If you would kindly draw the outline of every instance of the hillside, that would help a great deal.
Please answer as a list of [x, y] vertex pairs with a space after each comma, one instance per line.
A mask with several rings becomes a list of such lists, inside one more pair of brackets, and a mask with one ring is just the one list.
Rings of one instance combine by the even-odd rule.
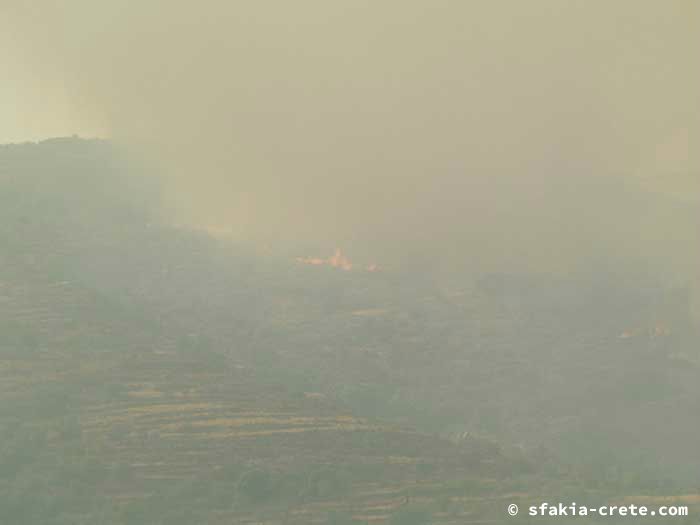
[[500, 523], [507, 503], [571, 497], [600, 503], [622, 497], [687, 496], [697, 490], [700, 391], [697, 331], [690, 318], [687, 289], [602, 276], [478, 275], [440, 285], [427, 276], [343, 270], [302, 264], [281, 254], [259, 255], [251, 246], [168, 225], [157, 212], [157, 187], [135, 173], [116, 148], [106, 142], [62, 139], [41, 143], [0, 147], [0, 499], [4, 523], [206, 524], [227, 523], [303, 524], [312, 523]]

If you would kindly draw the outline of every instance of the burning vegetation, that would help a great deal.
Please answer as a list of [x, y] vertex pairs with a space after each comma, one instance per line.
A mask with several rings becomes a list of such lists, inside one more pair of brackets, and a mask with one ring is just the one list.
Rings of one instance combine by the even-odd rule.
[[341, 249], [337, 248], [336, 249], [333, 255], [327, 258], [311, 257], [299, 257], [295, 260], [300, 263], [315, 266], [330, 266], [344, 271], [361, 270], [369, 272], [375, 272], [379, 270], [378, 265], [373, 263], [363, 267], [358, 266], [351, 262], [349, 258], [342, 253]]

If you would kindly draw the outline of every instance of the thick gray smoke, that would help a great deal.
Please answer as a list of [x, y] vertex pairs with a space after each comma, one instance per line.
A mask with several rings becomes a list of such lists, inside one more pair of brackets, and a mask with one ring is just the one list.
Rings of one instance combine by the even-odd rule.
[[633, 268], [693, 280], [698, 266], [698, 158], [700, 75], [693, 53], [700, 48], [699, 4], [691, 0], [651, 1], [422, 1], [270, 2], [266, 1], [78, 0], [31, 2], [3, 0], [2, 33], [49, 91], [59, 84], [69, 91], [82, 119], [107, 127], [115, 138], [153, 156], [166, 179], [168, 200], [178, 219], [202, 226], [228, 228], [237, 236], [260, 241], [338, 246], [387, 265], [411, 262], [446, 270], [491, 267], [565, 271], [592, 265]]

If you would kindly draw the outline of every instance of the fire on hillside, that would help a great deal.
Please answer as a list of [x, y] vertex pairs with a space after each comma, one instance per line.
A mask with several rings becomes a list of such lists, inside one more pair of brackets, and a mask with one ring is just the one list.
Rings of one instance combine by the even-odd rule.
[[348, 257], [344, 255], [340, 249], [337, 247], [333, 255], [327, 258], [311, 257], [299, 257], [296, 259], [299, 263], [316, 266], [330, 266], [344, 271], [361, 270], [369, 272], [375, 272], [380, 270], [377, 264], [370, 264], [364, 267], [361, 267], [351, 262]]

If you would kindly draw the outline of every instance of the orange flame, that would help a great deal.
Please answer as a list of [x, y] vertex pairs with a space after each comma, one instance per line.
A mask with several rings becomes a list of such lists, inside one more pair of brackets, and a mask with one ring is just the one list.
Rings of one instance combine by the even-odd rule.
[[672, 331], [668, 326], [661, 322], [657, 322], [653, 327], [644, 329], [646, 328], [639, 327], [635, 329], [626, 329], [617, 337], [620, 339], [627, 339], [645, 335], [651, 338], [667, 337], [671, 335]]
[[[300, 257], [296, 259], [299, 263], [317, 266], [325, 265], [345, 271], [350, 271], [357, 268], [342, 252], [338, 247], [336, 249], [333, 255], [325, 259], [314, 257]], [[377, 272], [379, 269], [378, 265], [374, 264], [370, 264], [364, 269], [369, 272]]]

